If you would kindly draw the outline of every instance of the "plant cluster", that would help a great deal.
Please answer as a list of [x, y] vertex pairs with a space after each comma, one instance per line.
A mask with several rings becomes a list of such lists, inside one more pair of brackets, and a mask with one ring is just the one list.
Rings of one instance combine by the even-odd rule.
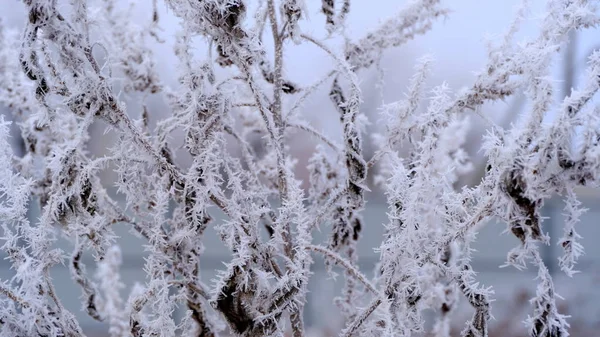
[[[72, 277], [82, 290], [82, 308], [96, 320], [108, 322], [111, 336], [215, 336], [227, 329], [238, 336], [282, 336], [287, 328], [297, 337], [306, 335], [302, 316], [314, 253], [324, 257], [329, 267], [337, 265], [344, 269], [345, 287], [336, 302], [347, 323], [340, 336], [408, 336], [424, 331], [423, 310], [436, 311], [435, 336], [449, 336], [451, 314], [463, 297], [475, 310], [461, 336], [488, 336], [491, 289], [479, 286], [470, 262], [475, 234], [491, 218], [501, 219], [520, 244], [508, 253], [507, 264], [522, 269], [529, 263], [538, 269], [538, 287], [528, 325], [531, 337], [568, 337], [568, 321], [558, 311], [552, 278], [540, 255], [539, 246], [550, 243], [540, 213], [545, 200], [559, 194], [566, 202], [560, 269], [571, 276], [583, 250], [575, 226], [582, 211], [575, 192], [577, 186], [595, 186], [600, 178], [599, 109], [593, 100], [600, 88], [600, 51], [590, 57], [585, 84], [557, 103], [550, 71], [554, 56], [567, 41], [569, 32], [597, 26], [600, 20], [594, 0], [548, 0], [538, 36], [516, 44], [513, 38], [528, 13], [529, 2], [525, 0], [503, 38], [490, 46], [488, 61], [469, 88], [454, 94], [443, 84], [427, 91], [424, 84], [431, 72], [432, 58], [420, 58], [404, 99], [381, 107], [387, 128], [374, 137], [379, 147], [371, 159], [362, 150], [366, 119], [361, 110], [360, 70], [376, 66], [383, 52], [429, 31], [436, 20], [452, 15], [440, 0], [414, 0], [362, 38], [347, 36], [345, 20], [352, 9], [351, 0], [322, 0], [323, 21], [329, 35], [344, 37], [344, 48], [333, 48], [326, 39], [308, 35], [301, 27], [308, 15], [304, 0], [165, 0], [165, 4], [182, 25], [174, 49], [180, 66], [177, 86], [161, 82], [148, 40], [160, 39], [158, 3], [154, 0], [152, 20], [144, 27], [130, 22], [130, 12], [119, 9], [115, 0], [72, 0], [67, 4], [53, 0], [22, 0], [28, 11], [26, 27], [19, 35], [5, 29], [0, 32], [0, 98], [19, 126], [26, 153], [17, 157], [10, 148], [8, 121], [0, 123], [0, 199], [1, 247], [13, 266], [14, 276], [0, 284], [0, 336], [85, 336], [77, 320], [60, 302], [49, 274], [50, 267], [68, 261]], [[473, 169], [464, 146], [470, 112], [491, 101], [502, 100], [523, 91], [529, 102], [526, 112], [509, 128], [492, 127], [481, 146], [487, 161], [485, 176], [475, 186], [456, 188], [458, 178]], [[374, 279], [358, 270], [356, 246], [362, 232], [375, 225], [362, 217], [370, 170], [388, 199], [389, 217], [379, 250], [380, 260]], [[120, 253], [112, 226], [123, 222], [147, 242], [146, 284], [135, 286], [125, 299], [119, 274]], [[300, 44], [314, 44], [337, 65], [312, 86], [300, 86], [285, 73], [285, 49]], [[329, 90], [331, 113], [338, 114], [343, 133], [340, 144], [312, 126], [302, 114], [302, 105], [322, 86]], [[211, 285], [202, 282], [199, 266], [205, 230], [213, 225], [233, 256]], [[289, 133], [300, 130], [320, 141], [310, 159], [308, 189], [294, 172], [295, 158], [290, 150]], [[86, 148], [91, 141], [89, 126], [102, 119], [119, 138], [106, 156], [93, 156]], [[145, 101], [149, 96], [163, 98], [171, 112], [151, 129]], [[184, 149], [193, 158], [188, 168], [177, 164], [170, 136], [175, 132], [185, 133]], [[116, 188], [126, 202], [118, 202], [101, 183], [100, 172], [109, 169], [117, 174]], [[192, 54], [192, 38], [204, 37], [210, 53], [205, 57]], [[95, 277], [88, 275], [80, 257], [90, 251], [97, 264]], [[326, 243], [314, 243], [312, 232], [326, 224], [330, 234]], [[58, 234], [72, 241], [72, 253], [55, 247]], [[34, 201], [42, 211], [38, 220], [27, 219], [27, 210]], [[142, 100], [141, 109], [132, 111], [124, 101], [126, 95]], [[172, 317], [177, 305], [188, 308], [182, 321]], [[261, 135], [261, 151], [247, 141], [251, 135]], [[214, 211], [226, 214], [225, 221], [214, 221]], [[217, 76], [216, 67], [228, 69], [226, 77]], [[272, 40], [273, 50], [266, 50], [265, 35]], [[227, 149], [237, 146], [240, 156]]]

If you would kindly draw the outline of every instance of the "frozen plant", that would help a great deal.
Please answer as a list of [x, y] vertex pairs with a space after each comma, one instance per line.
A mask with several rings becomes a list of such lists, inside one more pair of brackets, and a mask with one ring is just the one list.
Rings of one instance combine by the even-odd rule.
[[[2, 248], [13, 267], [14, 277], [0, 282], [0, 336], [85, 336], [77, 320], [60, 302], [48, 271], [54, 265], [66, 262], [83, 295], [82, 307], [92, 318], [109, 323], [111, 336], [215, 336], [228, 332], [241, 336], [281, 336], [289, 328], [295, 337], [305, 336], [303, 313], [313, 254], [324, 256], [328, 266], [337, 265], [344, 269], [345, 287], [336, 302], [347, 323], [340, 336], [409, 336], [424, 331], [423, 310], [432, 309], [439, 314], [433, 330], [438, 337], [449, 336], [450, 318], [459, 300], [468, 301], [475, 312], [464, 328], [462, 336], [487, 336], [492, 290], [478, 285], [471, 263], [471, 244], [479, 228], [492, 218], [503, 220], [521, 243], [508, 253], [507, 263], [520, 269], [531, 263], [538, 271], [538, 288], [528, 326], [531, 337], [568, 337], [568, 320], [557, 311], [553, 281], [538, 249], [549, 242], [540, 213], [544, 200], [559, 194], [566, 200], [564, 234], [558, 243], [565, 249], [558, 265], [570, 276], [583, 250], [575, 226], [582, 211], [574, 191], [578, 185], [596, 186], [600, 178], [599, 109], [593, 101], [600, 88], [600, 51], [590, 56], [586, 83], [557, 104], [550, 69], [554, 55], [565, 45], [570, 32], [596, 26], [600, 20], [594, 0], [548, 0], [538, 36], [517, 44], [512, 40], [529, 8], [526, 0], [503, 38], [490, 48], [487, 63], [467, 90], [453, 94], [444, 83], [427, 92], [425, 85], [433, 60], [427, 57], [419, 60], [404, 100], [382, 106], [387, 128], [376, 138], [380, 148], [368, 159], [361, 148], [366, 118], [360, 111], [361, 96], [357, 71], [377, 65], [383, 52], [429, 31], [435, 22], [451, 13], [437, 0], [414, 0], [362, 38], [347, 36], [345, 20], [352, 7], [351, 0], [322, 0], [323, 21], [329, 36], [341, 37], [346, 45], [337, 49], [327, 39], [307, 35], [300, 23], [308, 17], [304, 0], [165, 0], [163, 5], [180, 19], [181, 30], [173, 50], [179, 62], [178, 86], [172, 88], [159, 78], [149, 39], [160, 39], [158, 0], [154, 0], [152, 20], [145, 26], [136, 26], [114, 0], [22, 0], [28, 11], [26, 27], [20, 34], [4, 29], [0, 33], [0, 102], [8, 108], [21, 131], [25, 151], [22, 156], [11, 152], [8, 122], [0, 121], [0, 213]], [[529, 101], [528, 109], [510, 129], [492, 128], [482, 146], [488, 163], [484, 177], [475, 186], [456, 189], [457, 178], [473, 169], [464, 146], [470, 114], [489, 101], [501, 100], [523, 91]], [[366, 226], [378, 226], [362, 218], [369, 171], [374, 171], [390, 206], [375, 279], [357, 270], [357, 242]], [[124, 222], [146, 241], [148, 255], [144, 269], [148, 280], [124, 298], [119, 274], [120, 252], [112, 226]], [[293, 44], [314, 44], [337, 65], [312, 86], [300, 86], [285, 73], [286, 49]], [[339, 114], [343, 134], [340, 145], [310, 124], [301, 113], [307, 98], [322, 86], [329, 90], [332, 114]], [[203, 283], [198, 266], [207, 227], [214, 226], [233, 256], [212, 285]], [[296, 174], [288, 135], [297, 130], [313, 135], [320, 141], [309, 162], [308, 189]], [[97, 158], [88, 152], [89, 128], [98, 119], [108, 124], [120, 138], [108, 154]], [[161, 97], [171, 113], [150, 129], [146, 98]], [[177, 164], [169, 135], [184, 130], [184, 148], [192, 159], [188, 168]], [[107, 193], [98, 173], [110, 169], [117, 175], [116, 186], [124, 202], [119, 202]], [[210, 52], [205, 58], [192, 54], [191, 40], [204, 37]], [[81, 259], [84, 252], [94, 254], [97, 276], [87, 274]], [[331, 232], [326, 243], [313, 242], [313, 231], [327, 224]], [[55, 247], [58, 233], [72, 241], [72, 253]], [[124, 95], [140, 98], [142, 109], [129, 112]], [[26, 215], [31, 203], [39, 203], [41, 216], [33, 222]], [[177, 321], [172, 314], [179, 304], [187, 308], [185, 317]], [[260, 151], [248, 141], [253, 134], [263, 137]], [[267, 50], [262, 40], [268, 34], [274, 50]], [[215, 221], [214, 210], [224, 213], [227, 220]], [[400, 148], [410, 148], [408, 156], [401, 155]], [[228, 149], [237, 146], [240, 156]]]

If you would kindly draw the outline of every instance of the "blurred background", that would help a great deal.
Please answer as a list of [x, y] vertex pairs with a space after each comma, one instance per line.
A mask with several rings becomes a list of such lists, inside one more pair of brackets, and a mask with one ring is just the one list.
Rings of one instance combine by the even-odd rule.
[[[428, 90], [445, 82], [454, 91], [470, 85], [486, 61], [487, 53], [486, 44], [504, 33], [511, 22], [520, 0], [464, 0], [446, 2], [452, 11], [446, 20], [437, 21], [430, 32], [398, 48], [385, 51], [378, 70], [374, 67], [358, 72], [364, 97], [361, 111], [369, 117], [368, 133], [377, 132], [381, 127], [378, 110], [382, 104], [402, 99], [416, 60], [427, 53], [435, 58], [432, 75], [428, 82]], [[556, 266], [562, 250], [556, 243], [562, 232], [564, 206], [560, 198], [545, 203], [544, 214], [547, 218], [542, 225], [552, 238], [551, 245], [543, 248], [543, 256], [555, 279], [557, 291], [564, 299], [558, 302], [562, 312], [571, 315], [571, 336], [600, 336], [600, 248], [597, 244], [600, 233], [597, 223], [600, 218], [600, 194], [590, 190], [579, 190], [583, 206], [589, 208], [578, 227], [586, 253], [578, 265], [581, 272], [572, 278], [565, 276]], [[508, 251], [519, 243], [511, 235], [503, 233], [507, 226], [502, 223], [491, 222], [481, 229], [476, 243], [473, 264], [481, 284], [492, 286], [495, 291], [491, 336], [527, 336], [523, 322], [531, 311], [528, 300], [534, 295], [536, 270], [518, 271], [512, 268], [498, 268], [504, 263]], [[338, 295], [343, 284], [343, 276], [333, 280], [326, 272], [323, 262], [317, 259], [305, 310], [305, 323], [314, 336], [336, 336], [343, 323], [332, 299]], [[553, 76], [556, 80], [556, 100], [561, 99], [580, 83], [588, 55], [600, 45], [598, 29], [591, 29], [570, 36], [571, 42], [554, 59]], [[364, 213], [365, 225], [359, 244], [359, 267], [371, 277], [379, 256], [374, 250], [381, 243], [387, 208], [382, 192], [375, 189], [367, 198], [367, 207]], [[285, 74], [293, 81], [302, 85], [314, 83], [333, 67], [332, 61], [313, 46], [288, 44], [286, 48]], [[178, 19], [159, 0], [160, 36], [165, 42], [148, 41], [155, 53], [157, 71], [164, 83], [176, 87], [178, 69], [173, 50], [174, 35], [179, 29]], [[405, 0], [353, 0], [346, 31], [356, 41], [403, 6]], [[88, 336], [107, 336], [107, 326], [92, 320], [81, 310], [80, 289], [71, 279], [68, 268], [58, 265], [52, 272], [58, 292], [65, 306], [77, 315]], [[130, 234], [127, 225], [119, 224], [115, 227], [123, 253], [122, 275], [127, 286], [125, 296], [135, 282], [144, 282], [144, 242]], [[328, 90], [318, 90], [307, 102], [301, 113], [317, 128], [336, 140], [342, 139], [339, 119], [327, 96]], [[498, 125], [507, 127], [529, 108], [525, 98], [518, 95], [506, 101], [485, 105], [479, 112]], [[210, 227], [204, 240], [206, 248], [201, 260], [202, 280], [208, 284], [230, 255]], [[485, 158], [478, 152], [482, 135], [489, 126], [478, 114], [471, 113], [471, 127], [467, 147], [475, 165], [474, 172], [462, 180], [458, 185], [473, 185], [481, 179]], [[290, 143], [294, 156], [298, 159], [296, 177], [307, 180], [305, 167], [317, 141], [303, 132], [291, 136]], [[4, 26], [19, 31], [27, 18], [22, 3], [16, 0], [1, 0], [0, 17]], [[302, 30], [318, 37], [326, 36], [320, 0], [305, 0], [309, 18], [302, 23]], [[103, 155], [116, 139], [99, 120], [91, 126], [90, 132], [94, 141], [88, 145], [93, 156]], [[537, 36], [539, 20], [543, 17], [545, 1], [535, 0], [517, 37], [518, 41]], [[152, 14], [151, 1], [139, 1], [132, 13], [131, 20], [143, 26], [150, 21]], [[151, 127], [167, 113], [166, 105], [159, 95], [148, 98]], [[456, 336], [472, 312], [462, 300], [462, 306], [455, 315]], [[194, 41], [194, 52], [197, 58], [206, 58], [208, 46], [201, 38]], [[122, 95], [133, 115], [139, 116], [139, 97]], [[0, 260], [0, 280], [8, 280], [13, 275], [7, 260]], [[113, 189], [111, 172], [106, 172], [106, 187], [116, 199], [123, 199]], [[367, 135], [364, 146], [366, 158], [370, 158], [374, 150], [371, 138]], [[329, 228], [325, 227], [314, 236], [317, 242], [325, 242]], [[93, 259], [89, 256], [83, 259], [90, 275], [94, 272]], [[36, 221], [39, 211], [34, 204], [30, 212], [31, 221]], [[182, 150], [177, 160], [185, 167], [188, 160]], [[15, 127], [14, 140], [17, 153], [20, 149], [18, 131]], [[326, 42], [333, 46], [341, 46], [342, 40], [330, 39]], [[182, 135], [173, 134], [173, 144], [181, 144]], [[0, 110], [9, 120], [12, 114], [0, 105]], [[127, 8], [129, 1], [117, 0], [118, 5]], [[65, 241], [58, 244], [69, 250], [72, 245]], [[266, 50], [273, 50], [266, 39]], [[221, 215], [213, 214], [218, 222]]]

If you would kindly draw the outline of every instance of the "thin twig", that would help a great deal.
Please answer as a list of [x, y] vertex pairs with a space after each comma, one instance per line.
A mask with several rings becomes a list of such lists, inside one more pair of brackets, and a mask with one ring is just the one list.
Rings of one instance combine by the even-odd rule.
[[315, 245], [307, 245], [306, 249], [318, 252], [331, 259], [346, 269], [353, 277], [359, 281], [370, 291], [374, 294], [380, 297], [381, 295], [374, 285], [359, 271], [353, 266], [345, 259], [335, 252], [328, 249], [324, 247]]

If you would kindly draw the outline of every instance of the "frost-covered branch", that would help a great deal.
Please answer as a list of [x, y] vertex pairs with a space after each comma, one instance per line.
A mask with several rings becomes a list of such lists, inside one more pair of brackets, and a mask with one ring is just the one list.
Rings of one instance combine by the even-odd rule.
[[[566, 198], [564, 234], [558, 241], [564, 251], [558, 265], [570, 277], [583, 250], [576, 225], [583, 211], [575, 193], [578, 186], [598, 186], [600, 169], [597, 95], [600, 90], [600, 52], [591, 54], [584, 83], [559, 103], [553, 98], [552, 61], [572, 31], [595, 27], [600, 21], [595, 2], [584, 0], [548, 0], [538, 35], [517, 45], [513, 40], [528, 12], [526, 0], [498, 44], [490, 44], [487, 63], [468, 88], [455, 94], [443, 83], [429, 87], [433, 57], [420, 58], [403, 99], [382, 106], [385, 129], [376, 137], [378, 149], [368, 161], [362, 145], [368, 121], [361, 107], [360, 72], [378, 63], [383, 53], [429, 31], [439, 19], [452, 15], [439, 0], [414, 0], [362, 37], [347, 36], [347, 18], [353, 8], [351, 0], [319, 2], [327, 36], [313, 36], [302, 30], [309, 11], [303, 0], [262, 0], [254, 7], [246, 0], [164, 0], [164, 4], [181, 24], [173, 48], [178, 67], [176, 84], [161, 78], [150, 41], [162, 42], [157, 0], [153, 1], [146, 23], [138, 25], [129, 20], [136, 7], [121, 8], [116, 0], [75, 0], [65, 4], [52, 0], [23, 0], [28, 16], [21, 35], [0, 26], [0, 103], [7, 108], [20, 131], [24, 153], [13, 153], [9, 139], [9, 123], [0, 120], [0, 203], [1, 247], [14, 271], [12, 279], [0, 281], [0, 336], [83, 336], [82, 327], [56, 294], [49, 269], [68, 260], [73, 280], [81, 289], [83, 312], [108, 323], [110, 336], [216, 336], [227, 332], [242, 336], [284, 335], [288, 326], [295, 337], [306, 336], [303, 317], [314, 253], [322, 255], [329, 273], [337, 264], [344, 271], [345, 285], [335, 301], [345, 321], [341, 336], [408, 336], [425, 332], [424, 311], [431, 309], [438, 314], [434, 335], [448, 337], [450, 320], [461, 298], [475, 311], [463, 330], [462, 336], [487, 336], [493, 291], [477, 283], [470, 246], [478, 230], [492, 218], [502, 220], [520, 243], [508, 253], [507, 264], [519, 268], [537, 267], [539, 284], [528, 326], [531, 336], [566, 336], [569, 328], [566, 317], [558, 312], [553, 280], [539, 253], [539, 246], [549, 242], [540, 211], [546, 199], [557, 196]], [[482, 147], [488, 167], [480, 183], [459, 190], [456, 183], [474, 167], [465, 148], [471, 111], [487, 103], [524, 92], [530, 109], [508, 129], [492, 127]], [[371, 279], [358, 268], [358, 241], [368, 228], [361, 215], [370, 189], [384, 193], [389, 208], [376, 276]], [[121, 256], [113, 226], [122, 222], [146, 242], [145, 281], [126, 294], [119, 272]], [[296, 44], [316, 45], [334, 64], [311, 85], [298, 85], [287, 71]], [[207, 230], [212, 227], [232, 255], [211, 285], [205, 283], [200, 265]], [[325, 85], [329, 99], [322, 112], [338, 116], [342, 132], [338, 136], [317, 129], [302, 112], [306, 101]], [[317, 143], [308, 161], [306, 181], [297, 173], [292, 131], [313, 137]], [[102, 120], [116, 140], [103, 157], [96, 157], [88, 146], [99, 141], [88, 130]], [[96, 278], [87, 275], [82, 262], [89, 253], [97, 267]], [[35, 222], [26, 215], [32, 203], [37, 203], [42, 214]], [[193, 41], [204, 41], [208, 55], [194, 55]], [[314, 242], [313, 231], [324, 228], [329, 232], [325, 242]], [[70, 252], [57, 248], [58, 234], [68, 239]], [[162, 100], [165, 114], [155, 114], [153, 100]], [[335, 48], [331, 36], [344, 38], [345, 47]], [[105, 170], [114, 174], [113, 187], [106, 184]], [[268, 32], [274, 48], [266, 48], [262, 37]], [[183, 320], [173, 314], [179, 306], [186, 310]], [[369, 174], [375, 175], [376, 186], [369, 186]], [[173, 141], [174, 135], [182, 135], [182, 145]], [[179, 152], [190, 160], [183, 164]]]

